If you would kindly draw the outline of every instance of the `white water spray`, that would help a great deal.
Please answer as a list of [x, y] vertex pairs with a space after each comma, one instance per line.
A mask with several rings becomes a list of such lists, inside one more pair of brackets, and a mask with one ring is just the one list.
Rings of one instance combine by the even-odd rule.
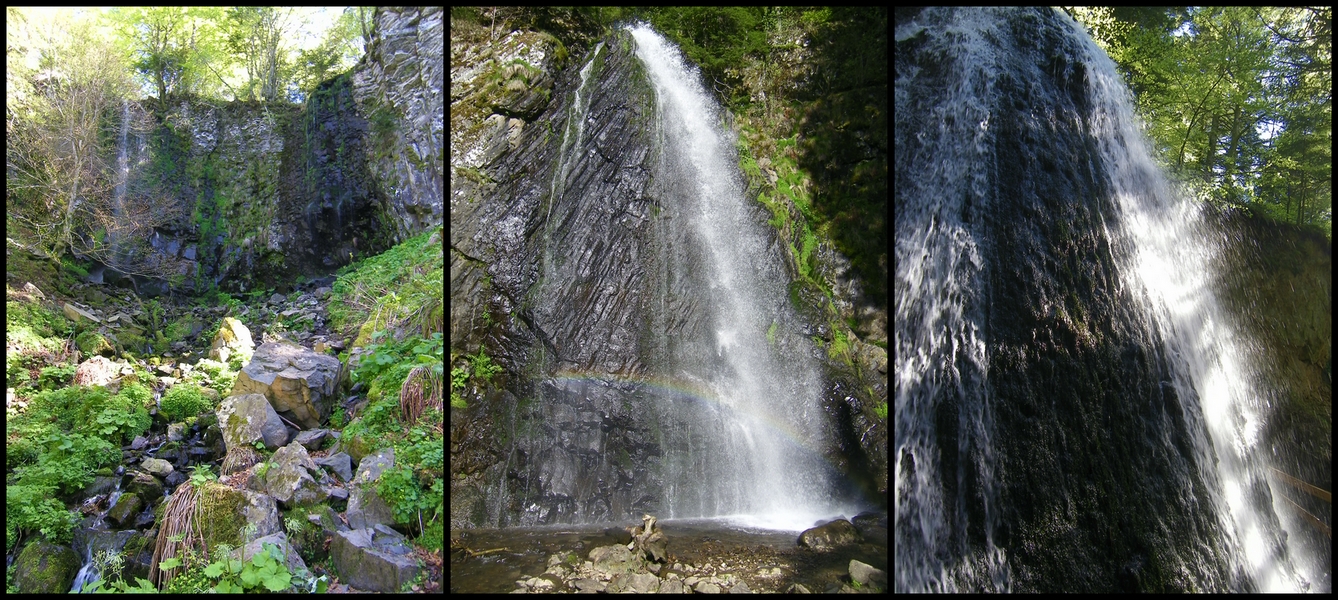
[[1135, 242], [1136, 254], [1123, 271], [1126, 283], [1144, 291], [1148, 309], [1163, 333], [1180, 397], [1198, 399], [1198, 415], [1209, 434], [1211, 446], [1200, 441], [1201, 464], [1216, 464], [1222, 490], [1216, 496], [1224, 530], [1232, 537], [1237, 555], [1262, 592], [1302, 591], [1316, 575], [1293, 555], [1300, 547], [1288, 544], [1275, 502], [1278, 496], [1267, 479], [1268, 457], [1258, 445], [1262, 412], [1270, 390], [1256, 383], [1262, 379], [1256, 367], [1263, 359], [1249, 339], [1243, 336], [1213, 295], [1214, 275], [1224, 268], [1215, 258], [1225, 254], [1196, 201], [1168, 182], [1147, 148], [1129, 97], [1115, 66], [1078, 26], [1070, 21], [1086, 45], [1090, 92], [1093, 103], [1091, 134], [1098, 144], [1126, 230]]
[[668, 209], [686, 220], [699, 241], [705, 272], [693, 275], [706, 278], [713, 321], [707, 330], [715, 335], [709, 356], [688, 349], [680, 361], [696, 368], [684, 368], [677, 376], [705, 389], [703, 394], [716, 400], [710, 407], [688, 402], [675, 413], [687, 418], [688, 443], [679, 455], [665, 457], [667, 518], [726, 517], [752, 526], [797, 530], [811, 527], [817, 519], [838, 514], [831, 473], [814, 449], [825, 446], [819, 402], [822, 388], [807, 338], [782, 332], [785, 344], [769, 344], [767, 330], [776, 320], [791, 323], [784, 270], [762, 225], [757, 208], [745, 198], [732, 136], [722, 124], [723, 112], [676, 48], [647, 25], [628, 27], [656, 95], [662, 138], [661, 164], [657, 176], [665, 183]]

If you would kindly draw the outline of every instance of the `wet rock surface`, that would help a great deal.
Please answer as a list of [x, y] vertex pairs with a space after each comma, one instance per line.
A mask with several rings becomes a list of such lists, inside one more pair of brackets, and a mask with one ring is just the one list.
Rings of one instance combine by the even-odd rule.
[[[544, 53], [551, 44], [543, 35], [524, 31], [492, 46], [499, 57], [526, 56], [536, 86], [552, 85], [551, 100], [540, 111], [523, 95], [493, 97], [487, 85], [507, 62], [493, 62], [473, 48], [452, 46], [452, 94], [451, 252], [451, 336], [453, 353], [474, 355], [483, 349], [507, 375], [494, 390], [482, 391], [469, 386], [462, 393], [470, 408], [452, 420], [451, 527], [587, 522], [633, 517], [663, 507], [667, 486], [680, 490], [690, 485], [671, 469], [643, 469], [692, 444], [690, 431], [700, 432], [709, 418], [683, 417], [672, 405], [708, 395], [701, 380], [722, 366], [673, 364], [679, 357], [716, 356], [721, 349], [711, 324], [714, 310], [702, 236], [689, 226], [690, 215], [666, 202], [679, 178], [664, 173], [665, 153], [656, 151], [655, 97], [629, 37], [621, 30], [572, 52], [564, 65]], [[859, 482], [869, 498], [887, 494], [886, 422], [863, 416], [862, 403], [870, 391], [886, 399], [886, 350], [868, 345], [852, 349], [852, 366], [835, 359], [826, 368], [842, 381], [821, 391], [823, 408], [834, 423], [831, 447], [821, 449], [839, 469], [872, 473]], [[811, 316], [796, 316], [776, 325], [807, 339], [818, 333]], [[778, 244], [772, 243], [758, 261], [783, 267]], [[660, 380], [683, 378], [667, 388]], [[758, 204], [757, 222], [767, 220]], [[801, 299], [815, 305], [826, 297]]]

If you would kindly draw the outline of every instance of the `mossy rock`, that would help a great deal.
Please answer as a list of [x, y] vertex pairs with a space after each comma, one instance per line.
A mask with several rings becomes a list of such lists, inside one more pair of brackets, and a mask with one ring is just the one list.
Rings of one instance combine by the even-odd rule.
[[373, 452], [373, 448], [371, 442], [361, 435], [356, 435], [350, 436], [346, 435], [341, 437], [337, 447], [338, 451], [342, 451], [348, 454], [352, 459], [355, 465], [361, 462], [364, 457]]
[[115, 355], [116, 349], [114, 345], [102, 334], [94, 331], [87, 331], [76, 336], [76, 345], [82, 353], [88, 356], [99, 355], [110, 357]]
[[[211, 482], [205, 485], [203, 493], [198, 501], [199, 521], [205, 542], [211, 549], [222, 543], [238, 547], [262, 537], [282, 531], [277, 505], [271, 496], [237, 489], [215, 482]], [[243, 528], [254, 526], [248, 536], [243, 540]]]
[[62, 594], [68, 592], [80, 567], [78, 556], [71, 547], [61, 546], [45, 541], [36, 541], [25, 547], [14, 563], [14, 583], [19, 593], [40, 594]]

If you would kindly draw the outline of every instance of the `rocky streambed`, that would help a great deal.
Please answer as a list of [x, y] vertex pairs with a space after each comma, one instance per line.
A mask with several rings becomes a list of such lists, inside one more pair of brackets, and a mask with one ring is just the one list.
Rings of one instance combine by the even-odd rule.
[[857, 593], [886, 591], [887, 542], [885, 513], [864, 513], [850, 520], [839, 519], [800, 533], [739, 527], [722, 520], [671, 520], [658, 522], [667, 540], [668, 557], [663, 561], [652, 561], [627, 546], [633, 540], [630, 523], [594, 525], [461, 530], [452, 532], [450, 577], [451, 593], [632, 593]]

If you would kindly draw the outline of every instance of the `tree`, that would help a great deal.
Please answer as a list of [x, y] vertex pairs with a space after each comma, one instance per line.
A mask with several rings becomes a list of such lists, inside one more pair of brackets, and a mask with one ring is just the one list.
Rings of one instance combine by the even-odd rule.
[[279, 98], [288, 83], [281, 77], [287, 58], [283, 38], [288, 32], [288, 20], [292, 13], [291, 9], [271, 7], [236, 7], [228, 10], [228, 48], [240, 58], [248, 76], [246, 91], [248, 99], [255, 100], [258, 87], [261, 101], [271, 102]]
[[[106, 147], [108, 129], [121, 130], [135, 86], [123, 54], [86, 19], [33, 32], [34, 46], [41, 49], [41, 58], [35, 71], [10, 62], [13, 106], [7, 111], [7, 222], [15, 226], [10, 233], [21, 242], [55, 260], [67, 253], [94, 258], [128, 273], [157, 276], [168, 266], [150, 260], [148, 252], [135, 252], [153, 228], [177, 217], [174, 203], [164, 195], [152, 193], [125, 194], [116, 189], [119, 167], [107, 158], [116, 152]], [[29, 26], [23, 19], [10, 19], [13, 29]]]

